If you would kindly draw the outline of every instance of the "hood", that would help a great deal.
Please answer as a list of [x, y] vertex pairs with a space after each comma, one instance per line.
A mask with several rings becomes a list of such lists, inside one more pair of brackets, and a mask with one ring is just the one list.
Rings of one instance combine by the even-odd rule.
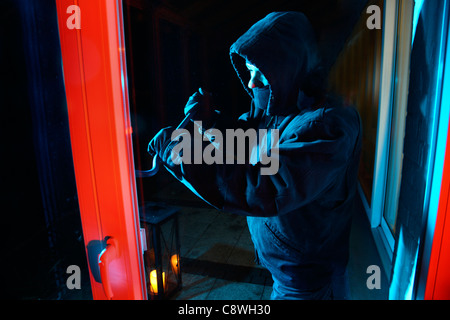
[[319, 59], [316, 41], [313, 29], [305, 15], [299, 12], [274, 12], [257, 22], [230, 47], [230, 55], [232, 63], [246, 91], [253, 99], [253, 91], [247, 87], [250, 76], [245, 64], [247, 61], [259, 68], [269, 82], [271, 92], [268, 109], [268, 115], [286, 115], [297, 111], [303, 108], [300, 97], [305, 96], [301, 91], [305, 84], [308, 77], [319, 65]]

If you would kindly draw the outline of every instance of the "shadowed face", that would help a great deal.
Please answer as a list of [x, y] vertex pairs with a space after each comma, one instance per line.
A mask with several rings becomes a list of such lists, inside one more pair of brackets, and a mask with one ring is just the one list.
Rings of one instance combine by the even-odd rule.
[[250, 80], [247, 86], [251, 89], [257, 88], [261, 88], [269, 85], [269, 82], [257, 67], [247, 62], [246, 66], [250, 73]]

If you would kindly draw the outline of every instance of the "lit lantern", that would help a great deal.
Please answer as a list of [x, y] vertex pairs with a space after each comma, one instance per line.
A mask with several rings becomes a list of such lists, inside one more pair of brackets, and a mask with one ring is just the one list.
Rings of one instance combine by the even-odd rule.
[[175, 275], [178, 275], [179, 273], [179, 258], [177, 254], [173, 254], [171, 258], [171, 264], [172, 270]]
[[[157, 270], [152, 270], [149, 277], [150, 279], [150, 290], [152, 294], [158, 294], [158, 277]], [[164, 291], [166, 286], [165, 283], [165, 272], [162, 272], [162, 283], [163, 283], [162, 287]]]
[[140, 216], [141, 226], [145, 231], [145, 244], [143, 245], [145, 269], [146, 267], [148, 299], [164, 299], [169, 297], [181, 288], [180, 247], [179, 238], [177, 209], [173, 208], [161, 203], [145, 202], [144, 206], [140, 208]]

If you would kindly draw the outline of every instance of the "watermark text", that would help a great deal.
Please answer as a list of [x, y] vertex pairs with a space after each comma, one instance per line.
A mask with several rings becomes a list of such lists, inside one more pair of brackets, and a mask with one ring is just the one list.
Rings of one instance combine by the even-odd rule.
[[81, 29], [81, 10], [79, 6], [75, 5], [72, 5], [67, 8], [66, 13], [70, 15], [66, 21], [66, 25], [69, 30], [77, 29], [77, 30]]
[[[249, 129], [245, 131], [242, 129], [226, 129], [225, 134], [217, 129], [202, 130], [202, 122], [193, 122], [198, 130], [194, 130], [193, 137], [187, 129], [180, 129], [176, 130], [172, 133], [171, 140], [178, 142], [172, 149], [171, 159], [173, 163], [177, 165], [184, 164], [243, 164], [260, 165], [260, 175], [273, 175], [277, 173], [279, 168], [279, 129]], [[204, 147], [203, 142], [210, 142]]]
[[369, 30], [377, 29], [381, 29], [381, 10], [379, 6], [375, 5], [371, 5], [367, 7], [366, 13], [371, 15], [367, 18], [366, 25]]

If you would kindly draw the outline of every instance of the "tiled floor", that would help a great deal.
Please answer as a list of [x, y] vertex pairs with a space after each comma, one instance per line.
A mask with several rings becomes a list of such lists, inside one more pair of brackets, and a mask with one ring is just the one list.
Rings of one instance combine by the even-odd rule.
[[180, 219], [181, 255], [187, 262], [182, 265], [183, 275], [183, 290], [177, 295], [175, 299], [240, 299], [251, 300], [268, 299], [271, 292], [272, 280], [268, 272], [254, 263], [254, 255], [253, 246], [244, 217], [222, 213], [212, 209], [189, 208], [183, 210]]
[[[245, 217], [220, 212], [205, 205], [192, 196], [191, 192], [179, 183], [175, 181], [154, 195], [156, 200], [163, 201], [171, 205], [176, 205], [180, 211], [179, 219], [181, 246], [183, 288], [172, 298], [180, 300], [213, 300], [217, 299], [234, 300], [252, 300], [269, 299], [272, 289], [272, 280], [270, 274], [263, 268], [254, 263], [254, 249], [246, 223]], [[352, 299], [359, 300], [375, 300], [387, 298], [388, 282], [382, 271], [381, 289], [368, 290], [366, 283], [369, 276], [366, 271], [368, 266], [375, 265], [381, 266], [381, 262], [377, 253], [368, 222], [360, 204], [355, 213], [351, 237], [351, 255], [349, 265], [350, 284]]]

